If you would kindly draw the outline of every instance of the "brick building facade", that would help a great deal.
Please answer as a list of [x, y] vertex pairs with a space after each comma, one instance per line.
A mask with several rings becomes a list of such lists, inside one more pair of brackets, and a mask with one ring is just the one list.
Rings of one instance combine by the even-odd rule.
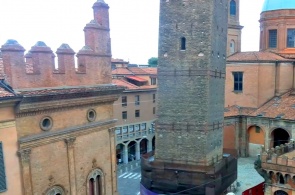
[[225, 117], [224, 140], [224, 151], [241, 157], [256, 156], [260, 153], [262, 147], [261, 166], [258, 162], [258, 170], [264, 177], [266, 181], [265, 190], [265, 194], [272, 194], [276, 195], [283, 194], [294, 194], [293, 168], [292, 159], [294, 158], [293, 145], [295, 121], [294, 106], [295, 99], [294, 90], [295, 79], [294, 58], [295, 22], [294, 18], [295, 2], [282, 0], [281, 1], [265, 0], [260, 19], [260, 51], [246, 52], [238, 52], [231, 55], [227, 58], [225, 97]]
[[125, 164], [133, 160], [140, 160], [141, 155], [151, 151], [154, 149], [155, 141], [155, 125], [157, 101], [157, 68], [150, 68], [128, 67], [129, 63], [117, 59], [111, 61], [114, 64], [112, 73], [113, 77], [112, 83], [125, 88], [121, 96], [114, 104], [114, 116], [118, 120], [116, 124], [116, 146], [118, 163], [123, 163]]
[[[20, 170], [12, 180], [10, 173], [8, 175], [7, 193], [30, 195], [34, 194], [55, 195], [75, 194], [100, 195], [118, 194], [117, 189], [115, 141], [115, 122], [113, 108], [113, 104], [118, 98], [124, 88], [111, 84], [111, 57], [108, 6], [103, 0], [99, 0], [93, 4], [94, 19], [84, 27], [85, 45], [77, 54], [77, 64], [75, 65], [75, 53], [68, 44], [62, 44], [56, 51], [58, 64], [54, 64], [55, 53], [42, 41], [37, 42], [24, 56], [25, 49], [15, 40], [9, 40], [1, 47], [2, 75], [2, 80], [6, 82], [13, 88], [17, 95], [18, 101], [14, 107], [12, 103], [8, 108], [1, 106], [6, 103], [6, 98], [0, 95], [1, 109], [5, 109], [7, 119], [1, 115], [0, 139], [3, 144], [6, 169], [13, 165], [17, 166], [19, 161]], [[4, 130], [14, 135], [8, 138]], [[15, 185], [10, 184], [14, 181]]]

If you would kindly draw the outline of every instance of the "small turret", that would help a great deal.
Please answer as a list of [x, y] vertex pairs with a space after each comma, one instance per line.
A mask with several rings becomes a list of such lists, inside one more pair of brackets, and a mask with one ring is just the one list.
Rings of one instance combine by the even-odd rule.
[[4, 72], [9, 83], [10, 85], [14, 84], [12, 75], [17, 75], [21, 74], [21, 72], [25, 71], [24, 56], [24, 52], [25, 50], [16, 40], [10, 39], [1, 47], [2, 56], [3, 60]]

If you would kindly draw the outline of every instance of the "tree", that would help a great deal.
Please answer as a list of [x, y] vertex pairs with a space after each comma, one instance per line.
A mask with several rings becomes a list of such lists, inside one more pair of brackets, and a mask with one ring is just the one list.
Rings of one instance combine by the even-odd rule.
[[148, 61], [148, 63], [150, 67], [157, 67], [158, 63], [158, 58], [156, 57], [151, 57]]

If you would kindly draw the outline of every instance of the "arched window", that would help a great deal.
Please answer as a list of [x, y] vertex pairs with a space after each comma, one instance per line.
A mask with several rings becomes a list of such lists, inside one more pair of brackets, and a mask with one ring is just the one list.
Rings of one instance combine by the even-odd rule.
[[47, 195], [65, 195], [65, 193], [62, 187], [58, 186], [52, 186], [54, 187], [50, 188], [46, 194]]
[[186, 50], [186, 39], [187, 38], [183, 37], [181, 39], [181, 50]]
[[235, 16], [236, 14], [236, 4], [235, 0], [231, 0], [230, 3], [230, 15]]
[[89, 175], [87, 179], [88, 187], [87, 194], [90, 195], [103, 195], [104, 193], [104, 176], [103, 172], [99, 169], [94, 169], [96, 170], [92, 170], [92, 171]]
[[228, 54], [232, 54], [235, 53], [235, 42], [236, 41], [232, 40], [230, 42], [230, 53]]

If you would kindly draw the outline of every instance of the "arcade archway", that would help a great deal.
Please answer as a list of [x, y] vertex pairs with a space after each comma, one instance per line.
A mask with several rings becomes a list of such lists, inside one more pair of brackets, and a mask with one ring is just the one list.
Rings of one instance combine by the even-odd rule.
[[289, 134], [286, 130], [281, 128], [276, 128], [278, 129], [274, 129], [271, 134], [272, 141], [271, 146], [273, 147], [280, 146], [282, 144], [288, 143], [290, 139], [290, 135]]

